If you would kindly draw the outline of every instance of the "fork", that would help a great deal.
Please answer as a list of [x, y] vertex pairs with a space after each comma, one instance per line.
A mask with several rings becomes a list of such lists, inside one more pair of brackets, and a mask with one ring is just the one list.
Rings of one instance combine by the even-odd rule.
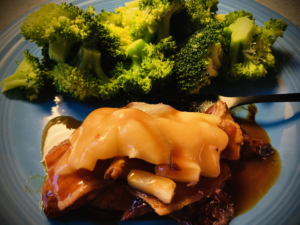
[[161, 103], [168, 104], [180, 110], [187, 111], [205, 112], [207, 108], [208, 108], [219, 100], [220, 100], [226, 103], [229, 109], [242, 105], [254, 103], [279, 102], [300, 102], [300, 93], [293, 93], [289, 94], [282, 94], [266, 95], [250, 96], [228, 97], [219, 95], [209, 94], [197, 94], [186, 97], [178, 96], [170, 96], [158, 94], [151, 94], [145, 97], [135, 96], [136, 98], [145, 100], [150, 103]]

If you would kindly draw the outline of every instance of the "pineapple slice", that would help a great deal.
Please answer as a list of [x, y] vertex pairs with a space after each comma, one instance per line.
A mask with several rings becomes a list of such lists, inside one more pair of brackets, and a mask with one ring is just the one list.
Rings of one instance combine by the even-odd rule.
[[165, 203], [169, 204], [172, 200], [176, 186], [176, 183], [170, 179], [163, 177], [155, 175], [151, 173], [139, 170], [133, 169], [132, 169], [128, 175], [127, 178], [129, 186], [146, 193], [152, 195], [156, 197]]

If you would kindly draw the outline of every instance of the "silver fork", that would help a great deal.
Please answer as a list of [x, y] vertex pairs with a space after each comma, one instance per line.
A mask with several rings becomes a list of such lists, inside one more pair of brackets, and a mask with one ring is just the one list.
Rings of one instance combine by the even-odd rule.
[[281, 94], [267, 95], [253, 96], [249, 96], [229, 97], [211, 94], [199, 94], [188, 96], [169, 96], [157, 94], [152, 94], [146, 97], [140, 97], [134, 96], [140, 99], [145, 100], [150, 103], [161, 103], [168, 104], [180, 110], [188, 111], [192, 111], [203, 112], [213, 104], [220, 100], [226, 103], [229, 109], [242, 105], [247, 104], [255, 103], [278, 102], [300, 102], [300, 93], [293, 93], [289, 94]]

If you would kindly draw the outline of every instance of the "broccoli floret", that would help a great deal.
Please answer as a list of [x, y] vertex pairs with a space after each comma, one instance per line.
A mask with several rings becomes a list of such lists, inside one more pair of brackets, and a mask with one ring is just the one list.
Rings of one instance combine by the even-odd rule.
[[140, 1], [136, 0], [134, 1], [125, 3], [125, 7], [122, 7], [116, 8], [117, 20], [117, 22], [115, 22], [115, 25], [123, 28], [128, 31], [128, 34], [132, 37], [133, 41], [140, 39], [142, 39], [148, 43], [152, 40], [156, 32], [157, 28], [157, 26], [155, 22], [151, 17], [147, 11], [143, 10], [139, 10], [139, 2]]
[[118, 41], [113, 37], [111, 37], [109, 31], [104, 26], [100, 24], [87, 12], [71, 4], [61, 3], [59, 6], [53, 3], [49, 3], [41, 6], [39, 10], [30, 14], [26, 19], [21, 27], [21, 32], [25, 39], [35, 42], [38, 46], [43, 47], [49, 44], [49, 55], [51, 59], [57, 62], [65, 62], [70, 54], [71, 49], [74, 47], [74, 44], [78, 43], [87, 48], [95, 48], [102, 52], [105, 52], [113, 57], [117, 54], [115, 50], [119, 45]]
[[40, 64], [38, 58], [30, 54], [28, 50], [25, 50], [24, 55], [24, 60], [20, 63], [16, 62], [18, 63], [18, 67], [15, 73], [8, 77], [3, 80], [0, 84], [0, 85], [2, 92], [13, 89], [17, 88], [21, 88], [25, 90], [26, 96], [28, 98], [31, 100], [37, 99], [44, 86], [44, 74]]
[[116, 77], [110, 77], [105, 74], [102, 68], [101, 63], [101, 53], [94, 49], [88, 49], [81, 46], [77, 56], [70, 62], [70, 64], [59, 62], [49, 74], [52, 79], [55, 86], [58, 92], [65, 94], [76, 100], [82, 101], [86, 101], [96, 99], [107, 100], [112, 98], [116, 96], [120, 91], [120, 87], [117, 81]]
[[[265, 22], [265, 27], [259, 27], [255, 25], [252, 14], [244, 11], [239, 12], [235, 12], [226, 16], [225, 24], [228, 25], [224, 30], [225, 46], [225, 51], [227, 55], [224, 60], [222, 68], [222, 76], [226, 81], [233, 82], [243, 79], [256, 80], [265, 76], [267, 72], [267, 68], [274, 67], [275, 63], [275, 59], [272, 54], [271, 45], [276, 41], [279, 36], [283, 36], [284, 29], [286, 31], [287, 24], [281, 20], [275, 20], [271, 19], [269, 22]], [[237, 16], [241, 15], [241, 17]]]
[[214, 21], [214, 15], [215, 15], [218, 8], [217, 6], [219, 2], [218, 0], [187, 0], [185, 6], [186, 4], [187, 11], [191, 18], [191, 21], [197, 30], [201, 29], [207, 25], [208, 24]]
[[270, 21], [266, 22], [264, 22], [264, 27], [261, 34], [260, 38], [261, 38], [269, 42], [271, 45], [275, 43], [278, 37], [283, 37], [283, 33], [287, 28], [288, 24], [285, 22], [284, 22], [283, 18], [281, 19], [272, 19], [271, 17]]
[[170, 58], [166, 58], [172, 55], [176, 47], [175, 43], [170, 36], [169, 38], [163, 39], [156, 45], [152, 44], [148, 44], [142, 39], [136, 41], [131, 45], [127, 49], [126, 53], [127, 53], [132, 62], [128, 69], [120, 63], [119, 67], [120, 75], [118, 79], [123, 89], [127, 92], [137, 94], [148, 94], [152, 90], [156, 88], [161, 88], [169, 78], [171, 78], [174, 61]]
[[124, 53], [127, 47], [128, 46], [133, 43], [133, 38], [130, 34], [128, 29], [123, 27], [121, 19], [122, 19], [121, 15], [118, 13], [112, 12], [108, 12], [102, 9], [101, 13], [97, 14], [95, 18], [98, 22], [104, 26], [109, 30], [111, 35], [118, 39], [120, 44], [119, 48], [120, 54]]
[[93, 5], [91, 5], [87, 8], [87, 12], [88, 12], [92, 15], [94, 16], [98, 14], [96, 13]]
[[175, 14], [171, 17], [170, 24], [170, 37], [171, 35], [179, 46], [189, 37], [193, 34], [196, 30], [195, 26], [191, 23], [190, 17], [188, 13], [186, 7], [179, 12]]
[[189, 94], [197, 93], [201, 87], [205, 86], [210, 84], [211, 77], [218, 76], [218, 68], [222, 65], [220, 64], [221, 50], [221, 44], [223, 29], [223, 23], [217, 22], [212, 22], [203, 29], [197, 32], [190, 37], [188, 41], [175, 56], [175, 63], [174, 72], [176, 76], [178, 88], [179, 92]]
[[150, 25], [151, 23], [153, 27], [157, 27], [157, 40], [160, 40], [166, 38], [170, 36], [170, 22], [172, 15], [178, 12], [184, 8], [185, 6], [185, 1], [183, 0], [140, 0], [139, 5], [140, 10], [142, 10], [148, 12], [148, 16], [147, 21]]
[[140, 11], [138, 7], [138, 1], [129, 2], [125, 3], [126, 7], [122, 7], [116, 8], [116, 12], [109, 12], [102, 10], [95, 18], [98, 22], [104, 26], [110, 31], [111, 35], [115, 37], [119, 40], [120, 44], [119, 51], [120, 55], [125, 52], [126, 48], [136, 40], [142, 39], [149, 43], [153, 38], [155, 34], [156, 29], [153, 30], [152, 28], [146, 21], [148, 14], [144, 11]]
[[227, 27], [231, 25], [233, 23], [235, 23], [238, 18], [242, 17], [246, 17], [250, 19], [251, 20], [255, 21], [254, 17], [253, 19], [253, 14], [247, 11], [241, 10], [239, 11], [235, 10], [235, 11], [228, 13], [230, 14], [225, 15], [225, 17], [224, 26]]
[[261, 63], [266, 69], [275, 66], [275, 58], [272, 53], [271, 47], [276, 41], [278, 37], [283, 37], [283, 33], [286, 29], [288, 25], [288, 24], [283, 21], [283, 19], [278, 20], [274, 19], [271, 18], [270, 21], [264, 23], [265, 27], [258, 27], [257, 29], [259, 34], [253, 39], [255, 39], [253, 43], [251, 44], [250, 48], [243, 50], [243, 55], [250, 60], [255, 64], [257, 65]]

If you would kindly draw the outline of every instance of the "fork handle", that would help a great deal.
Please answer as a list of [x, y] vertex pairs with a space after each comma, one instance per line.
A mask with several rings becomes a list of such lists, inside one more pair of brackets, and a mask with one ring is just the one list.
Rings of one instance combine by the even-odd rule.
[[[245, 96], [237, 97], [230, 99], [229, 100], [230, 97], [223, 97], [224, 98], [225, 98], [224, 101], [229, 102], [227, 103], [229, 108], [246, 104], [255, 103], [275, 102], [300, 102], [300, 93], [293, 93], [291, 94], [281, 94], [271, 95], [251, 96]], [[222, 100], [221, 96], [220, 100]]]

